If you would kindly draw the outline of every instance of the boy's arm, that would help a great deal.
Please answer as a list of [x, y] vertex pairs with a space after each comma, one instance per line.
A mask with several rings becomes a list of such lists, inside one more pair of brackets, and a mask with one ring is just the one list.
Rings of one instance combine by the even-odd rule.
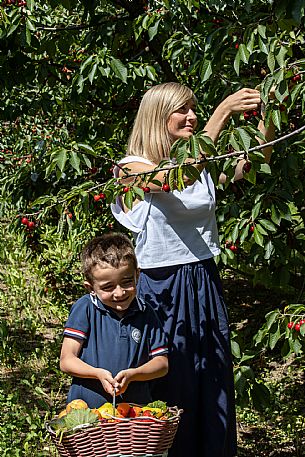
[[156, 356], [144, 364], [136, 368], [132, 368], [120, 371], [115, 377], [114, 379], [116, 383], [115, 386], [117, 390], [117, 394], [121, 394], [125, 392], [130, 382], [135, 381], [146, 381], [161, 377], [166, 375], [168, 371], [168, 360], [167, 356]]
[[90, 365], [83, 361], [78, 357], [80, 352], [83, 345], [83, 340], [78, 339], [70, 337], [64, 337], [61, 351], [60, 360], [60, 369], [64, 372], [70, 375], [81, 378], [91, 378], [100, 380], [102, 384], [105, 391], [112, 395], [113, 395], [114, 386], [115, 382], [110, 372], [101, 368], [97, 368]]

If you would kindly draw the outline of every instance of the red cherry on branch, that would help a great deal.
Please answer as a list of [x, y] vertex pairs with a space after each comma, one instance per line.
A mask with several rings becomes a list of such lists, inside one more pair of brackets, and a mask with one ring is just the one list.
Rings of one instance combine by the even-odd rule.
[[101, 198], [99, 194], [97, 194], [93, 196], [94, 201], [96, 201], [96, 202], [100, 200], [100, 198]]
[[24, 217], [21, 219], [21, 223], [24, 225], [28, 225], [29, 222], [27, 218], [25, 217]]
[[243, 172], [245, 173], [249, 173], [251, 169], [252, 165], [251, 166], [251, 162], [247, 161], [243, 166]]
[[99, 195], [100, 199], [104, 200], [105, 198], [106, 200], [106, 195], [104, 193], [100, 193]]
[[163, 184], [162, 186], [162, 190], [165, 192], [170, 192], [170, 188], [169, 184]]
[[142, 189], [144, 192], [145, 193], [149, 193], [150, 191], [150, 187], [146, 186], [147, 187], [143, 187]]
[[29, 221], [27, 225], [29, 226], [27, 227], [31, 230], [34, 229], [35, 225], [35, 222], [31, 221]]
[[238, 251], [238, 247], [236, 245], [232, 244], [229, 248], [232, 252], [237, 252]]
[[289, 322], [287, 325], [288, 328], [291, 329], [294, 327], [294, 322]]
[[124, 187], [123, 190], [124, 193], [126, 193], [131, 189], [128, 187]]
[[300, 330], [300, 325], [298, 322], [297, 324], [295, 324], [294, 328], [298, 333]]

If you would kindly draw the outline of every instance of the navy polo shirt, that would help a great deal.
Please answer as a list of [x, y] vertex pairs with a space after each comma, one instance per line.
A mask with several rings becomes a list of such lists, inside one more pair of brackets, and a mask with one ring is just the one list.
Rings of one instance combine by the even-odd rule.
[[[136, 297], [123, 317], [119, 317], [111, 308], [107, 307], [95, 296], [88, 294], [82, 297], [73, 305], [64, 329], [64, 336], [71, 337], [83, 340], [83, 346], [78, 358], [92, 366], [102, 368], [110, 371], [114, 377], [119, 371], [129, 368], [135, 368], [147, 362], [155, 356], [166, 355], [168, 351], [166, 339], [158, 317], [152, 307]], [[96, 408], [107, 402], [112, 402], [112, 397], [105, 392], [99, 380], [95, 379], [73, 377], [67, 400], [69, 402], [77, 398], [84, 399], [90, 408]], [[131, 402], [141, 404], [145, 404], [151, 401], [149, 381], [130, 383], [125, 393], [118, 397], [117, 401]]]

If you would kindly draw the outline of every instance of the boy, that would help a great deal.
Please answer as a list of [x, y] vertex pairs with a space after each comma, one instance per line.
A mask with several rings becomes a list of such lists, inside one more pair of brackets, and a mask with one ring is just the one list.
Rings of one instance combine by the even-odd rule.
[[139, 273], [133, 247], [129, 239], [124, 234], [114, 233], [94, 238], [87, 244], [82, 254], [83, 271], [85, 278], [84, 285], [89, 292], [78, 300], [73, 306], [65, 326], [64, 335], [60, 358], [60, 369], [74, 377], [69, 392], [67, 402], [77, 398], [84, 399], [90, 408], [97, 408], [106, 402], [111, 402], [114, 391], [123, 398], [119, 401], [147, 404], [151, 399], [148, 381], [166, 375], [168, 370], [167, 348], [164, 334], [157, 316], [151, 307], [136, 297], [136, 285]]

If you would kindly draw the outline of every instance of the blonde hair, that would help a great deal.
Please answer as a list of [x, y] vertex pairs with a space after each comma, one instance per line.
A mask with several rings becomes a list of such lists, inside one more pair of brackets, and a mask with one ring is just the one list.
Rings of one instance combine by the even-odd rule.
[[197, 102], [195, 95], [191, 89], [176, 82], [169, 82], [154, 86], [146, 92], [142, 99], [127, 146], [127, 155], [136, 155], [147, 159], [157, 164], [163, 159], [168, 157], [173, 141], [169, 133], [167, 125], [170, 115], [190, 100]]

